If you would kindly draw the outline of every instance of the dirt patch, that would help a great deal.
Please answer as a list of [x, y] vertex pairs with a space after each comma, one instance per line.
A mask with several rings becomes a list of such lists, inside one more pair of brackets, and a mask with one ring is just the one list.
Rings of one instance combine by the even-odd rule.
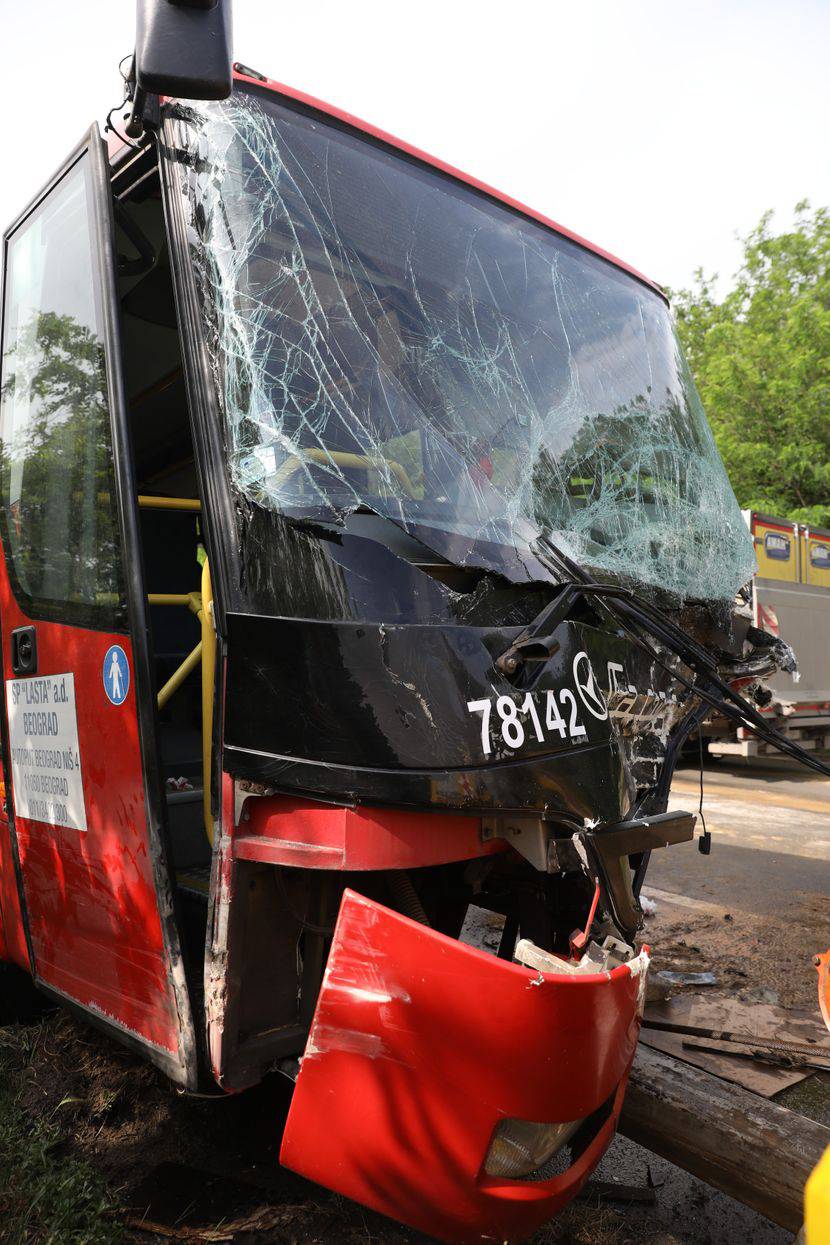
[[712, 970], [718, 982], [706, 992], [727, 993], [745, 1002], [766, 1002], [813, 1012], [817, 1011], [817, 977], [812, 961], [816, 951], [830, 947], [830, 907], [826, 896], [802, 892], [792, 895], [786, 912], [780, 918], [725, 910], [722, 915], [686, 909], [658, 899], [656, 915], [648, 919], [643, 937], [653, 948], [651, 995], [665, 997], [686, 989], [700, 990], [700, 986], [665, 985], [658, 976], [662, 970], [696, 973]]
[[[108, 1205], [102, 1209], [102, 1241], [117, 1222], [131, 1245], [157, 1243], [165, 1237], [141, 1229], [148, 1221], [176, 1234], [166, 1240], [266, 1242], [423, 1245], [429, 1240], [279, 1168], [278, 1149], [291, 1086], [281, 1078], [272, 1078], [248, 1094], [199, 1098], [182, 1095], [159, 1073], [131, 1053], [60, 1010], [30, 1028], [0, 1030], [0, 1070], [15, 1087], [16, 1104], [34, 1126], [47, 1121], [58, 1139], [51, 1153], [96, 1171], [109, 1189]], [[816, 1009], [816, 976], [811, 957], [819, 947], [830, 945], [830, 915], [825, 897], [805, 892], [790, 898], [790, 909], [779, 917], [753, 917], [744, 913], [702, 912], [659, 901], [656, 915], [647, 922], [646, 937], [654, 948], [654, 968], [693, 973], [711, 969], [719, 979], [712, 992], [811, 1010]], [[627, 1207], [578, 1202], [535, 1236], [535, 1245], [675, 1245], [680, 1241], [740, 1239], [746, 1221], [737, 1217], [731, 1236], [721, 1215], [745, 1213], [685, 1176], [674, 1206], [670, 1173], [654, 1207]], [[644, 1154], [620, 1138], [604, 1162], [605, 1178], [643, 1180]], [[689, 1208], [702, 1218], [699, 1232], [692, 1231]], [[630, 1151], [631, 1171], [621, 1173], [620, 1158]], [[79, 1238], [57, 1234], [51, 1238], [54, 1244]]]
[[[290, 1091], [289, 1083], [273, 1079], [246, 1094], [207, 1099], [184, 1096], [136, 1056], [59, 1010], [46, 1016], [37, 1027], [0, 1029], [0, 1064], [7, 1083], [15, 1083], [18, 1106], [30, 1122], [52, 1121], [63, 1157], [97, 1171], [111, 1194], [101, 1205], [101, 1241], [108, 1241], [117, 1224], [119, 1239], [135, 1245], [156, 1245], [164, 1239], [197, 1242], [232, 1241], [240, 1245], [314, 1245], [426, 1245], [430, 1240], [279, 1168], [278, 1148]], [[677, 1237], [643, 1233], [649, 1210], [639, 1207], [633, 1223], [629, 1209], [589, 1201], [576, 1203], [534, 1237], [534, 1245], [626, 1245], [631, 1242], [673, 1245]], [[56, 1233], [49, 1245], [77, 1239]], [[142, 1229], [148, 1222], [173, 1236]]]
[[1, 1029], [0, 1060], [6, 1084], [14, 1084], [16, 1104], [31, 1124], [48, 1119], [59, 1132], [64, 1155], [92, 1166], [105, 1179], [128, 1242], [157, 1242], [163, 1238], [136, 1225], [143, 1217], [177, 1231], [181, 1240], [232, 1240], [239, 1243], [284, 1242], [331, 1244], [382, 1241], [391, 1245], [415, 1245], [427, 1239], [279, 1168], [278, 1149], [291, 1086], [281, 1078], [273, 1078], [246, 1094], [200, 1098], [182, 1095], [155, 1069], [63, 1011], [55, 1011], [33, 1027]]

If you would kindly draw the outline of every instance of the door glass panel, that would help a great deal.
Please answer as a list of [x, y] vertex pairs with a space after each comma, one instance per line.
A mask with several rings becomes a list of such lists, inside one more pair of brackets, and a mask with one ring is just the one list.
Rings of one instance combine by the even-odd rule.
[[29, 615], [115, 630], [126, 629], [121, 550], [116, 510], [103, 339], [103, 316], [96, 287], [91, 211], [92, 189], [88, 155], [83, 155], [33, 213], [13, 233], [8, 243], [0, 412], [0, 508], [4, 514], [3, 535], [16, 594]]

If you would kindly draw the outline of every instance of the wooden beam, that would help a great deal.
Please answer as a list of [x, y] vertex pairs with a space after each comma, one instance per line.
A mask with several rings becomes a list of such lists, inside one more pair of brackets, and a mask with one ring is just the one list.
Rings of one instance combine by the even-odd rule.
[[619, 1126], [624, 1135], [754, 1209], [789, 1230], [797, 1232], [803, 1221], [803, 1191], [809, 1174], [830, 1142], [830, 1128], [675, 1058], [641, 1045], [636, 1054]]

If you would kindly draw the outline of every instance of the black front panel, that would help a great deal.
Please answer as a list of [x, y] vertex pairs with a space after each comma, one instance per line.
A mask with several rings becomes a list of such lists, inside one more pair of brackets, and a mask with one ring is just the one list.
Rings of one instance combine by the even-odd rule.
[[563, 622], [555, 632], [558, 648], [518, 689], [493, 664], [515, 636], [516, 628], [356, 624], [229, 615], [226, 729], [226, 763], [233, 774], [337, 798], [457, 807], [552, 809], [606, 822], [626, 817], [639, 781], [650, 780], [665, 751], [665, 738], [680, 709], [665, 689], [670, 677], [617, 636], [583, 624]]

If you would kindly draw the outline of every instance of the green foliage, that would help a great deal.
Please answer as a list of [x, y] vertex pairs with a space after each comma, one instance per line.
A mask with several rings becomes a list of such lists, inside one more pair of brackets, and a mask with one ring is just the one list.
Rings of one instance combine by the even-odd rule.
[[14, 567], [22, 588], [35, 598], [74, 602], [86, 607], [122, 602], [119, 535], [115, 514], [115, 500], [103, 346], [92, 331], [69, 315], [34, 311], [18, 330], [16, 340], [4, 355], [6, 378], [2, 391], [7, 426], [13, 429], [0, 454], [0, 490], [8, 510]]
[[797, 204], [795, 226], [788, 232], [774, 234], [770, 212], [743, 241], [743, 261], [734, 289], [719, 302], [714, 290], [714, 279], [697, 270], [694, 289], [674, 293], [673, 302], [680, 335], [723, 458], [741, 506], [820, 526], [830, 526], [830, 210]]
[[102, 1178], [88, 1162], [66, 1155], [63, 1134], [54, 1120], [27, 1117], [17, 1099], [27, 1040], [35, 1040], [39, 1029], [12, 1028], [0, 1030], [0, 1236], [7, 1245], [115, 1245], [124, 1239], [123, 1228], [113, 1215], [112, 1196]]

